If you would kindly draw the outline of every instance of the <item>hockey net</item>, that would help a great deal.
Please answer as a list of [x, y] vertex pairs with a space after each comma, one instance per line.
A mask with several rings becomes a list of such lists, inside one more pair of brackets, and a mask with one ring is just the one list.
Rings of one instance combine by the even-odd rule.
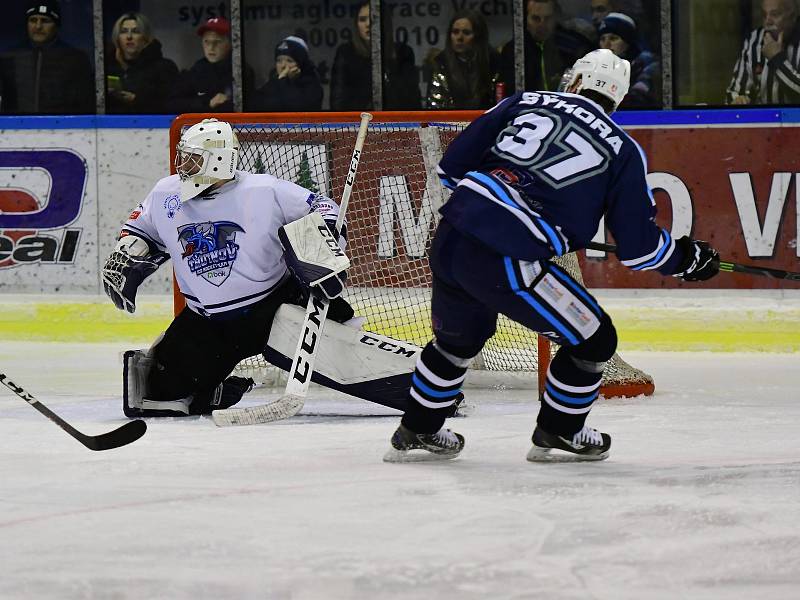
[[[450, 193], [440, 184], [435, 169], [447, 145], [480, 112], [454, 111], [445, 113], [373, 113], [347, 213], [347, 252], [351, 260], [345, 297], [358, 315], [366, 318], [363, 329], [423, 346], [430, 340], [430, 273], [427, 256], [439, 209]], [[341, 196], [359, 124], [359, 113], [232, 114], [219, 117], [231, 123], [241, 144], [239, 169], [256, 173], [269, 173], [338, 200]], [[475, 385], [542, 388], [548, 363], [555, 349], [549, 341], [501, 315], [494, 335], [474, 363], [475, 373], [467, 378]], [[652, 377], [615, 356], [605, 369], [602, 392], [606, 397], [651, 394], [654, 388]], [[266, 363], [260, 355], [244, 360], [236, 370], [266, 384], [281, 382], [279, 372]], [[193, 114], [178, 116], [172, 124], [170, 144], [172, 153], [183, 129], [211, 115]], [[578, 258], [574, 253], [558, 259], [560, 265], [582, 282]], [[182, 295], [175, 289], [176, 312], [183, 307]]]

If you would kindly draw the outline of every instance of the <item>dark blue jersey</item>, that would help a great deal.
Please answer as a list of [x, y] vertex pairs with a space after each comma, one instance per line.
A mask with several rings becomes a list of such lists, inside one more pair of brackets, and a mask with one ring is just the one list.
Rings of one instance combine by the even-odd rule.
[[608, 117], [599, 105], [585, 97], [568, 93], [520, 92], [506, 99], [474, 121], [450, 144], [439, 165], [438, 172], [443, 184], [455, 191], [440, 212], [452, 226], [501, 254], [520, 259], [537, 260], [581, 249], [593, 238], [603, 217], [617, 244], [617, 254], [622, 263], [635, 270], [656, 269], [665, 274], [674, 274], [683, 258], [669, 232], [655, 224], [656, 205], [646, 181], [646, 161], [641, 147]]

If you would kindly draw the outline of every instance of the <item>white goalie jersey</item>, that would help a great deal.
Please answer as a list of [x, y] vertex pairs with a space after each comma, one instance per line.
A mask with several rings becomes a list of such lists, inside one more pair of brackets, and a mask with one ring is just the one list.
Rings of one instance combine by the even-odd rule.
[[338, 214], [338, 205], [326, 196], [312, 192], [296, 184], [265, 174], [255, 174], [237, 171], [234, 179], [208, 195], [181, 202], [179, 191], [179, 177], [175, 175], [160, 180], [146, 198], [132, 213], [123, 226], [123, 230], [143, 238], [170, 255], [178, 284], [189, 308], [197, 313], [208, 316], [238, 309], [262, 300], [289, 276], [278, 236], [278, 228], [315, 211], [320, 213], [326, 221], [334, 222]]

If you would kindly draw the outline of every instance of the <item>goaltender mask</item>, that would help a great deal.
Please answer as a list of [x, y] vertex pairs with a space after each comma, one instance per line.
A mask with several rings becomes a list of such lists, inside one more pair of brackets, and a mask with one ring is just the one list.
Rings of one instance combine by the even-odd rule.
[[[186, 305], [149, 350], [125, 352], [123, 409], [127, 417], [201, 415], [236, 404], [252, 386], [253, 380], [230, 375], [239, 361], [264, 351], [276, 313], [283, 303], [305, 305], [309, 293], [324, 293], [331, 301], [328, 318], [341, 324], [354, 318], [353, 310], [341, 296], [344, 274], [334, 261], [327, 262], [317, 248], [325, 245], [324, 223], [334, 229], [339, 206], [326, 196], [268, 174], [254, 174], [238, 170], [239, 143], [229, 123], [209, 118], [187, 129], [178, 142], [175, 163], [177, 174], [161, 179], [123, 225], [120, 237], [102, 272], [105, 291], [119, 309], [134, 312], [138, 286], [169, 258]], [[305, 236], [297, 249], [280, 245], [279, 230], [290, 223]], [[345, 227], [338, 242], [344, 248]], [[310, 257], [306, 254], [312, 246], [318, 250]]]

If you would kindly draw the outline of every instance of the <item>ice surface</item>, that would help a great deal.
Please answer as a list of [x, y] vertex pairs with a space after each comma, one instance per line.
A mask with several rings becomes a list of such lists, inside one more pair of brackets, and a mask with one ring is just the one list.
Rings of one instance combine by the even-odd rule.
[[[380, 461], [398, 419], [393, 411], [314, 388], [302, 414], [286, 422], [220, 430], [207, 418], [150, 420], [146, 436], [125, 449], [91, 453], [4, 388], [0, 388], [0, 598], [119, 599], [165, 598], [358, 599], [677, 599], [800, 598], [800, 362], [797, 355], [748, 354], [623, 353], [623, 357], [654, 375], [658, 391], [652, 398], [600, 401], [589, 422], [614, 436], [611, 457], [602, 463], [558, 465], [525, 462], [537, 406], [530, 391], [469, 392], [478, 409], [473, 417], [450, 421], [467, 439], [463, 455], [453, 462], [398, 465]], [[0, 342], [0, 370], [86, 433], [98, 434], [121, 424], [119, 345]]]

